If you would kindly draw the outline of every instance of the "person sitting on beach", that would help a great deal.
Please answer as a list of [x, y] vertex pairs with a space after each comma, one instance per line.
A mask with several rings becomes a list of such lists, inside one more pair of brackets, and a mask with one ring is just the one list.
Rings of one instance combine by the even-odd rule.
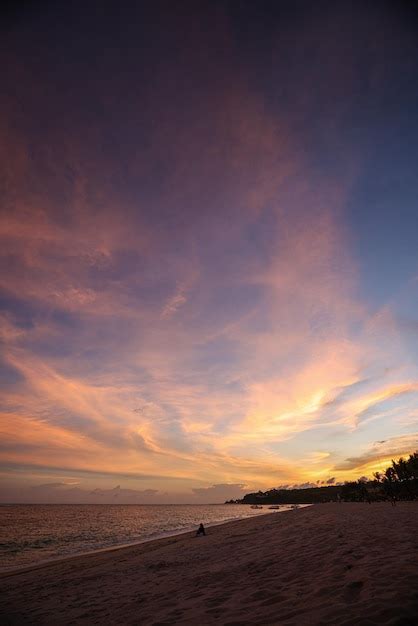
[[202, 535], [206, 535], [205, 529], [202, 523], [200, 523], [199, 527], [196, 533], [196, 536]]

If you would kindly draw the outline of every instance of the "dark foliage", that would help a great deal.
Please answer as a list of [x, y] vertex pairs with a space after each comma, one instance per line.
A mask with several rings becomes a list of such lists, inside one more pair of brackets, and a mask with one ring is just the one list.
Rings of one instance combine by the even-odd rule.
[[392, 461], [392, 465], [387, 468], [383, 473], [374, 472], [374, 480], [361, 479], [340, 485], [336, 485], [299, 489], [272, 489], [265, 492], [260, 491], [255, 493], [246, 494], [242, 500], [232, 500], [227, 503], [268, 505], [279, 504], [289, 504], [318, 503], [334, 501], [354, 501], [369, 502], [389, 500], [393, 502], [400, 500], [409, 500], [418, 499], [418, 451], [410, 455], [408, 459], [401, 458], [397, 461]]

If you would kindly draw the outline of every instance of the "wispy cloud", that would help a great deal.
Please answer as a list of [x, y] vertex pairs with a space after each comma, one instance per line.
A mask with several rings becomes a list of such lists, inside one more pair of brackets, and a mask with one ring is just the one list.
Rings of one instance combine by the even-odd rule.
[[[404, 442], [402, 452], [415, 445], [408, 432], [415, 429], [418, 372], [402, 334], [406, 331], [389, 302], [372, 307], [360, 291], [361, 274], [344, 212], [362, 162], [354, 147], [342, 150], [336, 136], [347, 110], [333, 110], [327, 135], [342, 157], [335, 167], [323, 167], [324, 155], [308, 150], [307, 129], [314, 126], [321, 104], [365, 82], [356, 55], [337, 45], [338, 56], [349, 70], [342, 79], [331, 50], [335, 38], [317, 48], [317, 30], [305, 34], [305, 46], [292, 51], [299, 75], [290, 77], [282, 63], [280, 37], [271, 41], [272, 60], [287, 77], [287, 88], [276, 107], [241, 64], [236, 35], [226, 15], [190, 15], [187, 28], [173, 29], [170, 11], [161, 17], [170, 51], [165, 64], [144, 32], [144, 46], [151, 46], [141, 77], [136, 62], [126, 60], [110, 81], [91, 75], [84, 58], [74, 61], [65, 80], [56, 72], [52, 101], [38, 85], [50, 84], [49, 59], [34, 41], [24, 43], [41, 55], [37, 62], [10, 41], [6, 48], [14, 83], [0, 106], [4, 143], [4, 208], [0, 218], [1, 298], [0, 336], [3, 343], [2, 436], [1, 462], [7, 467], [24, 468], [25, 477], [52, 469], [96, 475], [103, 491], [116, 481], [146, 478], [162, 499], [161, 480], [180, 499], [181, 486], [209, 496], [249, 489], [329, 480], [335, 466], [348, 475], [356, 467], [354, 459], [380, 437]], [[318, 54], [320, 73], [304, 68], [308, 50]], [[104, 50], [111, 68], [118, 62]]]
[[396, 460], [401, 456], [406, 456], [413, 451], [418, 450], [418, 433], [411, 433], [404, 435], [391, 438], [387, 440], [376, 441], [362, 454], [358, 456], [348, 458], [342, 463], [334, 468], [339, 471], [352, 470], [362, 471], [366, 468], [369, 474], [373, 471], [384, 471], [392, 459]]

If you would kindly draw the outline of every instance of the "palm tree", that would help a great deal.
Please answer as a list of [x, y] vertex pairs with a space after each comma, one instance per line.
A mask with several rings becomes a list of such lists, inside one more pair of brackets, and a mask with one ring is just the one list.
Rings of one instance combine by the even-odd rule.
[[414, 453], [410, 455], [408, 460], [406, 462], [408, 469], [413, 482], [412, 488], [413, 486], [414, 497], [417, 497], [418, 493], [418, 452], [414, 452]]
[[407, 493], [408, 499], [412, 499], [412, 495], [410, 487], [410, 480], [412, 477], [409, 467], [408, 462], [401, 457], [398, 462], [392, 461], [392, 465], [394, 470], [401, 485], [405, 487]]
[[396, 482], [396, 475], [395, 471], [393, 467], [388, 467], [385, 471], [383, 480], [384, 488], [387, 493], [394, 503], [395, 495], [394, 486]]

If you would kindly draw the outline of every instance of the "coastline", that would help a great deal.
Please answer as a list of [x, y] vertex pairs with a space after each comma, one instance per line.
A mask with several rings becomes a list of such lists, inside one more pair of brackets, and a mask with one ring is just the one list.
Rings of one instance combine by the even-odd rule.
[[135, 545], [48, 563], [41, 568], [42, 576], [37, 567], [7, 574], [0, 579], [2, 624], [140, 624], [144, 626], [172, 624], [220, 624], [224, 625], [313, 624], [363, 625], [382, 624], [409, 626], [418, 621], [418, 594], [415, 587], [418, 574], [418, 502], [404, 502], [392, 508], [388, 502], [370, 505], [361, 503], [326, 504], [289, 511], [287, 515], [264, 515], [228, 522], [211, 527], [206, 537], [197, 537], [191, 532]]
[[[20, 565], [0, 570], [0, 579], [21, 573], [28, 572], [50, 566], [55, 564], [85, 557], [93, 557], [94, 555], [132, 548], [136, 546], [158, 542], [175, 537], [188, 536], [194, 536], [196, 532], [196, 527], [159, 534], [153, 537], [126, 543], [113, 545], [76, 553], [49, 558], [33, 564], [25, 565]], [[242, 521], [249, 519], [253, 519], [277, 513], [283, 513], [291, 511], [290, 505], [288, 509], [278, 510], [256, 514], [250, 517], [236, 518], [205, 524], [206, 529]], [[302, 505], [305, 506], [313, 506], [311, 505]]]

